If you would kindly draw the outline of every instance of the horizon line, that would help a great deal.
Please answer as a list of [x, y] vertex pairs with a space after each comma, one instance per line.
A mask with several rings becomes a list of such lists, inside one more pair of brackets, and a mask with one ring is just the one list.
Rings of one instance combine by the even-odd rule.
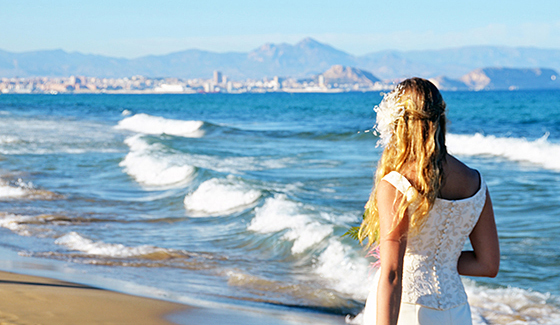
[[311, 40], [317, 43], [328, 46], [334, 49], [355, 57], [361, 57], [382, 52], [391, 52], [404, 53], [419, 52], [442, 51], [469, 48], [479, 48], [490, 47], [497, 48], [520, 49], [554, 50], [560, 50], [560, 48], [549, 48], [543, 47], [522, 45], [518, 46], [504, 45], [490, 45], [486, 44], [445, 47], [437, 49], [415, 49], [409, 50], [387, 49], [382, 49], [365, 53], [361, 55], [357, 55], [335, 47], [327, 43], [321, 42], [312, 37], [306, 37], [295, 43], [282, 42], [278, 43], [267, 42], [249, 51], [215, 51], [196, 48], [189, 48], [182, 50], [170, 52], [162, 54], [148, 54], [136, 57], [113, 56], [111, 55], [97, 53], [88, 53], [77, 50], [66, 50], [62, 48], [28, 50], [22, 51], [13, 51], [0, 48], [0, 51], [13, 54], [22, 54], [40, 52], [46, 52], [61, 51], [70, 54], [76, 54], [106, 57], [118, 59], [132, 60], [142, 58], [153, 56], [163, 56], [190, 51], [196, 51], [220, 54], [228, 54], [232, 53], [243, 54], [247, 54], [258, 50], [262, 47], [269, 44], [277, 46], [280, 45], [286, 45], [295, 46], [307, 40]]

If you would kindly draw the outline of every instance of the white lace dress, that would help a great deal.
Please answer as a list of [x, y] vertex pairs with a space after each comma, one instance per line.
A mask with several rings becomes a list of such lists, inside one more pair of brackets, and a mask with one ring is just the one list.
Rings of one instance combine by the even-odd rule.
[[[437, 199], [421, 231], [417, 234], [408, 238], [404, 259], [401, 304], [398, 323], [403, 325], [426, 324], [434, 325], [441, 324], [451, 325], [460, 324], [472, 324], [470, 308], [464, 288], [457, 270], [457, 262], [465, 242], [478, 220], [486, 200], [486, 185], [480, 177], [480, 187], [476, 194], [466, 199], [454, 200]], [[377, 272], [372, 289], [367, 299], [363, 317], [364, 325], [375, 324], [377, 286], [380, 272]], [[391, 172], [383, 178], [394, 186], [403, 194], [409, 196], [414, 189], [406, 178], [397, 172]]]

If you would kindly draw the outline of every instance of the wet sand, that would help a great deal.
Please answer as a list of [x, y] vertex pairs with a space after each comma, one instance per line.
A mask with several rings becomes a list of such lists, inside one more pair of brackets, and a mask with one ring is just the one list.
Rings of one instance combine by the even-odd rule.
[[47, 278], [24, 275], [0, 271], [0, 324], [55, 324], [59, 325], [90, 324], [175, 324], [167, 320], [164, 316], [189, 309], [189, 306], [175, 303], [129, 295], [78, 284], [71, 283]]
[[196, 325], [203, 324], [254, 325], [260, 324], [275, 325], [293, 325], [298, 324], [329, 325], [344, 324], [344, 317], [340, 316], [292, 310], [252, 308], [237, 306], [226, 306], [206, 308], [125, 294], [85, 285], [48, 278], [0, 271], [0, 325], [7, 325], [37, 325], [114, 324], [164, 324]]

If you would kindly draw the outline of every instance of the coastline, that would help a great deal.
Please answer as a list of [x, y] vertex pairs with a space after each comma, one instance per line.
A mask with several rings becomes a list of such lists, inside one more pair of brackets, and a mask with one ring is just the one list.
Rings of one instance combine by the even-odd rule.
[[186, 305], [130, 295], [88, 286], [47, 278], [0, 271], [0, 324], [56, 324], [60, 325], [81, 324], [175, 324], [166, 319], [166, 315], [192, 308]]
[[326, 314], [280, 306], [259, 306], [205, 301], [183, 297], [174, 299], [152, 293], [144, 288], [112, 279], [88, 276], [59, 261], [23, 256], [6, 247], [0, 247], [0, 324], [11, 325], [28, 325], [119, 324], [156, 324], [171, 325], [228, 324], [251, 325], [265, 324], [270, 325], [293, 325], [297, 324], [330, 325], [345, 324], [344, 316]]
[[278, 325], [301, 324], [320, 324], [327, 325], [344, 324], [344, 317], [314, 313], [289, 310], [249, 308], [229, 306], [225, 308], [202, 308], [173, 302], [137, 296], [85, 285], [48, 278], [4, 271], [0, 271], [0, 323], [4, 325], [62, 325], [85, 324], [130, 324], [141, 325], [145, 324], [180, 325], [211, 324], [259, 324]]
[[165, 325], [182, 324], [168, 319], [174, 313], [183, 313], [191, 309], [197, 309], [192, 304], [176, 302], [161, 299], [126, 283], [107, 278], [93, 277], [78, 271], [59, 261], [25, 256], [7, 247], [0, 247], [0, 324], [14, 324], [23, 325], [30, 324], [59, 325], [82, 324], [161, 324]]

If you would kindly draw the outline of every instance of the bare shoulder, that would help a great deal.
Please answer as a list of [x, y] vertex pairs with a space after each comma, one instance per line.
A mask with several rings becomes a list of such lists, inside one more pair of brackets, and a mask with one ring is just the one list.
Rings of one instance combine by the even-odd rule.
[[399, 197], [400, 193], [396, 187], [392, 184], [386, 180], [381, 180], [377, 186], [377, 198], [378, 202], [382, 201], [386, 201], [391, 202], [395, 200], [395, 197]]
[[458, 199], [463, 199], [474, 195], [479, 189], [481, 185], [481, 178], [478, 171], [469, 167], [465, 164], [453, 156], [448, 154], [443, 168], [444, 172], [444, 183], [442, 187], [440, 195], [442, 198], [455, 200]]
[[379, 210], [387, 209], [387, 211], [391, 211], [395, 210], [397, 205], [396, 202], [400, 202], [403, 194], [392, 184], [386, 180], [381, 180], [377, 186], [376, 197]]

